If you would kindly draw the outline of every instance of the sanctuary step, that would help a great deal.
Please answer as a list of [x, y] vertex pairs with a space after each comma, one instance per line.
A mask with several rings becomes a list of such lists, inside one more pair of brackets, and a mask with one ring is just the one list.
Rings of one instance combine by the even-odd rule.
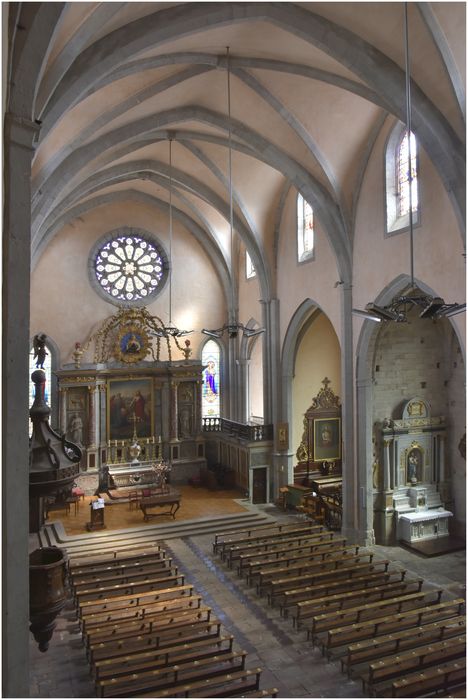
[[194, 520], [188, 520], [158, 525], [146, 525], [141, 528], [130, 528], [119, 530], [101, 532], [85, 533], [81, 535], [68, 535], [60, 521], [53, 522], [45, 525], [38, 535], [41, 547], [55, 546], [64, 547], [75, 556], [89, 552], [91, 547], [98, 547], [101, 554], [119, 548], [143, 547], [161, 539], [165, 540], [174, 538], [194, 536], [229, 530], [243, 529], [275, 522], [274, 519], [262, 512], [252, 508], [248, 511], [240, 513]]

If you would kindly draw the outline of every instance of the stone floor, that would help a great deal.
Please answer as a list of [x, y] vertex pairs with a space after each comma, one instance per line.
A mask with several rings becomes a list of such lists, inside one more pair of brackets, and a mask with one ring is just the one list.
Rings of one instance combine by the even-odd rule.
[[[281, 618], [277, 610], [268, 606], [263, 598], [259, 598], [234, 571], [228, 570], [212, 552], [212, 534], [169, 540], [163, 544], [197, 591], [222, 621], [226, 631], [234, 635], [237, 648], [248, 650], [247, 667], [263, 667], [261, 688], [278, 687], [278, 697], [327, 698], [352, 698], [363, 697], [360, 684], [342, 674], [337, 662], [327, 662], [305, 639], [305, 633], [295, 631], [290, 621]], [[62, 612], [48, 652], [42, 655], [31, 640], [30, 689], [31, 698], [79, 698], [94, 697], [94, 690], [71, 605]], [[402, 548], [376, 547], [377, 558], [388, 558], [427, 580], [427, 584], [444, 587], [451, 597], [464, 594], [465, 576], [465, 551], [428, 559]], [[297, 518], [267, 506], [267, 511], [282, 521]]]

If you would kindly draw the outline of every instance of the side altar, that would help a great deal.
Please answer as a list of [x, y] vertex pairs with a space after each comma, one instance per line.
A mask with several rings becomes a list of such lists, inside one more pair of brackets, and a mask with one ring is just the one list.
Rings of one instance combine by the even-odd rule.
[[449, 523], [452, 513], [445, 505], [450, 498], [450, 481], [445, 461], [446, 424], [443, 416], [432, 417], [429, 404], [421, 397], [414, 397], [404, 405], [400, 419], [386, 419], [378, 429], [381, 434], [382, 456], [374, 465], [374, 501], [381, 506], [375, 509], [375, 524], [381, 543], [391, 543], [400, 540], [410, 544], [423, 540], [429, 540], [449, 536]]
[[[122, 309], [112, 317], [85, 344], [77, 343], [74, 354], [75, 362], [64, 366], [58, 371], [60, 427], [83, 451], [82, 467], [90, 471], [99, 471], [101, 479], [105, 468], [116, 486], [150, 483], [153, 476], [153, 465], [163, 461], [171, 468], [171, 483], [186, 483], [192, 476], [198, 476], [200, 468], [206, 466], [205, 449], [201, 415], [202, 367], [200, 360], [190, 360], [190, 343], [187, 339], [182, 348], [176, 338], [175, 342], [183, 357], [177, 360], [173, 359], [171, 345], [173, 339], [167, 336], [165, 327], [144, 309]], [[90, 342], [95, 342], [94, 362], [84, 362]], [[166, 356], [170, 359], [160, 360], [161, 344], [166, 345]], [[135, 442], [138, 446], [138, 454], [135, 458]], [[152, 344], [152, 337], [156, 338], [155, 349]]]

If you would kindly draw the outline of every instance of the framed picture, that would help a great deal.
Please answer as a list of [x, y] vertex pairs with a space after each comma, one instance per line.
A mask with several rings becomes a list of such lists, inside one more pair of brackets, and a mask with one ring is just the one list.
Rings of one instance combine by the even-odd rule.
[[132, 438], [135, 425], [137, 437], [151, 437], [153, 433], [152, 429], [153, 423], [153, 385], [151, 377], [130, 379], [109, 380], [107, 393], [108, 399], [107, 413], [108, 439], [113, 440], [120, 440]]
[[322, 418], [314, 419], [314, 462], [337, 460], [341, 458], [341, 420], [338, 416], [337, 418]]
[[289, 445], [288, 428], [288, 423], [277, 423], [277, 449], [287, 449]]

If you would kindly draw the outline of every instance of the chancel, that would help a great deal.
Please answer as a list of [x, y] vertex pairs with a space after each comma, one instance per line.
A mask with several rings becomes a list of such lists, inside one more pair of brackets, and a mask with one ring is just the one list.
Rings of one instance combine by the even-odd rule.
[[457, 696], [464, 693], [464, 609], [466, 506], [466, 316], [465, 3], [407, 2], [137, 2], [3, 2], [4, 124], [2, 462], [3, 519], [3, 697], [179, 696], [268, 697]]

